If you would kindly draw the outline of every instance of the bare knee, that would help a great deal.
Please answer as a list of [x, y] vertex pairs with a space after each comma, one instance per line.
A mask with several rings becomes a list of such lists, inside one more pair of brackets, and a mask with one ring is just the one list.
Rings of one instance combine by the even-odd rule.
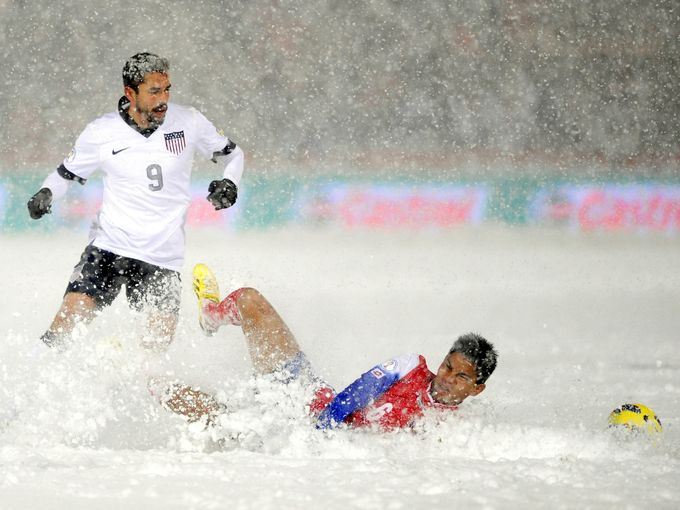
[[260, 318], [271, 314], [273, 310], [272, 306], [260, 292], [254, 288], [249, 287], [240, 288], [236, 302], [242, 317], [243, 318]]
[[63, 320], [61, 321], [82, 320], [90, 320], [97, 307], [95, 300], [91, 297], [85, 294], [72, 292], [68, 292], [64, 297], [59, 311], [55, 320], [56, 321]]
[[93, 317], [97, 307], [95, 300], [91, 297], [81, 293], [69, 292], [64, 297], [60, 308], [53, 320], [49, 330], [51, 332], [60, 335], [65, 335], [70, 334], [77, 322], [89, 322]]
[[96, 303], [93, 297], [83, 293], [73, 292], [69, 292], [64, 295], [62, 304], [62, 308], [72, 311], [86, 310], [88, 311], [96, 308]]
[[178, 320], [177, 314], [159, 312], [155, 309], [147, 316], [147, 330], [141, 341], [142, 346], [147, 349], [158, 352], [165, 352], [173, 341]]

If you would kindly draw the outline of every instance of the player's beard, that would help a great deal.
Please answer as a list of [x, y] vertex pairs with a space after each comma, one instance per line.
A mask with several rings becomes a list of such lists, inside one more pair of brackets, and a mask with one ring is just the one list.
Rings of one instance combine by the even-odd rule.
[[430, 391], [430, 395], [431, 395], [434, 401], [440, 404], [452, 406], [453, 405], [457, 405], [461, 403], [460, 399], [450, 394], [452, 393], [444, 387], [443, 388], [435, 381], [433, 381]]
[[[165, 119], [165, 115], [167, 112], [167, 105], [165, 102], [150, 109], [143, 109], [138, 106], [137, 109], [139, 113], [144, 119], [148, 123], [148, 127], [153, 129], [157, 128], [162, 125]], [[153, 112], [161, 112], [165, 113], [160, 117], [157, 117]]]

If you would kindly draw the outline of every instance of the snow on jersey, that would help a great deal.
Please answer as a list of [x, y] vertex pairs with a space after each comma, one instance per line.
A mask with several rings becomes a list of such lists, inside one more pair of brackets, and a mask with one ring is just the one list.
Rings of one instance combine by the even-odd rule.
[[[417, 354], [407, 354], [387, 361], [372, 368], [338, 394], [333, 396], [318, 417], [317, 425], [321, 428], [331, 428], [343, 422], [356, 427], [377, 425], [386, 430], [409, 426], [414, 419], [422, 415], [424, 408], [431, 407], [455, 410], [457, 406], [447, 406], [434, 402], [429, 391], [434, 374], [428, 369], [425, 358]], [[309, 407], [313, 409], [320, 407], [313, 402]]]
[[[188, 207], [190, 203], [190, 179], [195, 151], [208, 158], [225, 147], [229, 141], [196, 109], [169, 103], [165, 121], [147, 138], [126, 123], [118, 112], [111, 112], [90, 123], [80, 135], [72, 152], [63, 162], [64, 167], [78, 177], [86, 179], [99, 169], [103, 174], [103, 198], [101, 208], [90, 233], [92, 244], [119, 255], [129, 257], [174, 270], [182, 270], [185, 240], [184, 227]], [[243, 169], [243, 152], [238, 148], [225, 158], [227, 162], [223, 175], [238, 185]]]

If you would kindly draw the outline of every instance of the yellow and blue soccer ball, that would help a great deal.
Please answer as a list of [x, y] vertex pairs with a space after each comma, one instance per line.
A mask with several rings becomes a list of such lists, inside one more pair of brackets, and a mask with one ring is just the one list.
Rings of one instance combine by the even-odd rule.
[[636, 403], [634, 404], [625, 404], [613, 410], [608, 417], [609, 427], [637, 433], [646, 434], [650, 436], [656, 436], [662, 432], [662, 427], [661, 422], [655, 412], [651, 409], [643, 404]]

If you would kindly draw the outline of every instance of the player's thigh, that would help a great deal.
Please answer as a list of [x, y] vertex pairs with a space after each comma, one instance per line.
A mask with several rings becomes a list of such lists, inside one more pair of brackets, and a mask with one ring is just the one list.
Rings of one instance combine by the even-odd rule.
[[72, 314], [86, 316], [98, 309], [96, 300], [89, 295], [77, 292], [68, 292], [64, 295], [60, 312], [66, 314]]
[[126, 282], [126, 294], [130, 306], [138, 310], [149, 308], [154, 309], [166, 316], [176, 316], [179, 312], [181, 296], [181, 281], [179, 272], [163, 268], [139, 261], [135, 261], [129, 266]]
[[90, 298], [98, 309], [110, 305], [121, 290], [122, 281], [115, 267], [116, 254], [98, 248], [89, 244], [84, 250], [69, 279], [64, 298], [68, 298], [70, 303], [77, 304], [78, 296], [83, 295]]

